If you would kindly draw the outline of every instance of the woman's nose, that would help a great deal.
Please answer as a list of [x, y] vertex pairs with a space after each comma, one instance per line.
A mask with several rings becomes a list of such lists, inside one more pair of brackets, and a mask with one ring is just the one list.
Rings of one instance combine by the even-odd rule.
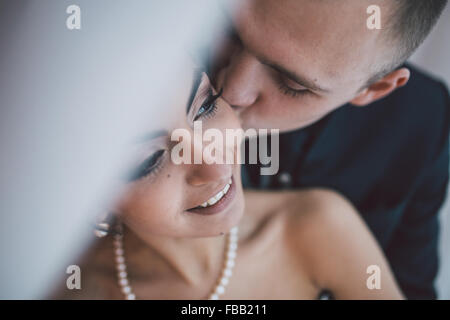
[[261, 66], [260, 62], [253, 56], [244, 50], [235, 53], [231, 59], [229, 65], [222, 69], [218, 74], [217, 81], [218, 85], [223, 88], [223, 98], [233, 107], [238, 111], [241, 109], [251, 106], [258, 100], [259, 92], [259, 84], [262, 75], [260, 74]]
[[188, 184], [197, 187], [207, 185], [222, 185], [231, 178], [232, 174], [232, 165], [226, 164], [209, 164], [204, 163], [200, 164], [195, 164], [189, 165], [189, 171], [186, 179]]
[[198, 144], [193, 147], [193, 151], [201, 154], [201, 163], [197, 164], [194, 163], [186, 166], [186, 170], [188, 170], [186, 177], [187, 183], [193, 186], [199, 186], [213, 184], [221, 185], [231, 178], [233, 170], [233, 164], [227, 164], [225, 153], [221, 150], [215, 150], [214, 155], [204, 149], [204, 145]]

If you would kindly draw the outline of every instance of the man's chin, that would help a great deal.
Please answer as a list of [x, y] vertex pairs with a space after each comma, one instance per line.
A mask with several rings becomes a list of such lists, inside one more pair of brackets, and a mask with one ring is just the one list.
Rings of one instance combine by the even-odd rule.
[[298, 124], [287, 125], [285, 124], [281, 124], [278, 126], [274, 126], [272, 122], [270, 126], [269, 124], [266, 126], [261, 126], [261, 124], [251, 124], [243, 123], [243, 128], [245, 132], [249, 129], [253, 129], [255, 130], [257, 135], [261, 135], [265, 130], [269, 130], [268, 134], [270, 134], [270, 130], [278, 130], [279, 133], [286, 133], [302, 129], [307, 127], [313, 124], [320, 119], [316, 120], [313, 120], [306, 122]]

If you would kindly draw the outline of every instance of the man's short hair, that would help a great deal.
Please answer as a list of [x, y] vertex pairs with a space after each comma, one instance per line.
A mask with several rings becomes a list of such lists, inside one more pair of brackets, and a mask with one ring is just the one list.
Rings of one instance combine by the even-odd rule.
[[391, 62], [384, 66], [381, 71], [377, 72], [374, 76], [369, 79], [368, 83], [365, 87], [379, 80], [392, 71], [404, 63], [414, 52], [424, 40], [433, 28], [440, 16], [447, 3], [447, 0], [393, 0], [392, 14], [390, 18], [392, 22], [388, 25], [389, 35], [390, 39], [397, 49]]

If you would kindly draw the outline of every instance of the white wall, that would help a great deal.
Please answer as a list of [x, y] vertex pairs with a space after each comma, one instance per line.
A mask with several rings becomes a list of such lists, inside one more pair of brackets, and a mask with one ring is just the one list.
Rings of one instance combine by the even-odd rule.
[[[444, 80], [449, 87], [450, 85], [450, 5], [448, 5], [436, 27], [422, 46], [414, 55], [410, 60], [415, 64]], [[449, 191], [446, 203], [442, 209], [441, 214], [441, 225], [440, 256], [441, 260], [440, 271], [437, 281], [437, 285], [440, 299], [450, 299], [450, 189]]]

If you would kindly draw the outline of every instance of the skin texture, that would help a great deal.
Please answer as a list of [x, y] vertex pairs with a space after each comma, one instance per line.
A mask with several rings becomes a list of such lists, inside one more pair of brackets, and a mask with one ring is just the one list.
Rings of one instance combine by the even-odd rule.
[[[125, 185], [123, 193], [115, 205], [115, 211], [124, 223], [124, 245], [130, 282], [138, 299], [203, 299], [208, 296], [222, 269], [225, 239], [221, 233], [228, 232], [234, 225], [239, 225], [239, 250], [233, 275], [223, 299], [315, 299], [322, 288], [332, 289], [337, 298], [402, 298], [381, 251], [354, 209], [346, 200], [332, 191], [322, 190], [308, 190], [293, 192], [273, 193], [243, 192], [239, 176], [239, 165], [175, 164], [168, 158], [156, 173]], [[112, 238], [109, 236], [98, 241], [78, 264], [82, 271], [82, 290], [61, 289], [54, 297], [73, 299], [123, 299], [116, 280]], [[236, 190], [234, 199], [223, 211], [212, 216], [199, 216], [186, 210], [202, 203], [219, 191], [232, 174]], [[216, 112], [203, 120], [203, 127], [221, 129], [238, 127], [238, 119], [229, 105], [219, 99]], [[172, 124], [159, 128], [168, 131], [181, 126], [191, 131], [190, 113], [186, 116], [185, 108], [192, 78], [186, 80], [186, 86], [172, 110], [177, 117]], [[172, 149], [173, 144], [156, 138], [138, 147], [136, 163], [162, 148]], [[372, 264], [380, 265], [382, 272], [382, 290], [375, 292], [366, 288], [366, 267]], [[204, 75], [191, 110], [197, 111], [204, 100], [202, 93], [210, 85]]]
[[[337, 299], [403, 299], [386, 260], [376, 242], [350, 203], [333, 191], [312, 189], [298, 192], [271, 193], [245, 192], [245, 199], [248, 206], [241, 224], [239, 247], [235, 269], [223, 299], [316, 299], [322, 288], [330, 289]], [[139, 239], [131, 230], [127, 230], [125, 236], [126, 258], [132, 286], [139, 299], [205, 299], [220, 274], [223, 251], [223, 237], [207, 238], [202, 241], [221, 243], [214, 256], [208, 261], [201, 247], [196, 246], [193, 241], [183, 240], [172, 247], [154, 242], [150, 244]], [[116, 283], [112, 239], [108, 237], [100, 240], [82, 260], [81, 267], [83, 271], [82, 290], [78, 291], [61, 290], [56, 297], [67, 299], [124, 299]], [[381, 290], [369, 290], [366, 286], [367, 275], [366, 268], [374, 264], [381, 268]]]
[[[369, 87], [365, 86], [369, 79], [391, 63], [397, 52], [397, 47], [390, 39], [388, 30], [390, 15], [393, 9], [391, 0], [363, 1], [344, 0], [340, 1], [320, 0], [242, 0], [236, 12], [229, 13], [232, 27], [232, 31], [223, 35], [221, 44], [212, 55], [213, 64], [214, 83], [217, 88], [223, 88], [223, 97], [236, 111], [244, 128], [274, 128], [287, 131], [307, 126], [317, 121], [332, 111], [348, 102], [356, 106], [365, 106], [388, 95], [396, 89], [406, 84], [410, 74], [409, 69], [401, 68], [393, 71]], [[374, 4], [381, 6], [382, 30], [370, 30], [366, 27], [367, 7]], [[304, 78], [301, 82], [293, 77]]]

